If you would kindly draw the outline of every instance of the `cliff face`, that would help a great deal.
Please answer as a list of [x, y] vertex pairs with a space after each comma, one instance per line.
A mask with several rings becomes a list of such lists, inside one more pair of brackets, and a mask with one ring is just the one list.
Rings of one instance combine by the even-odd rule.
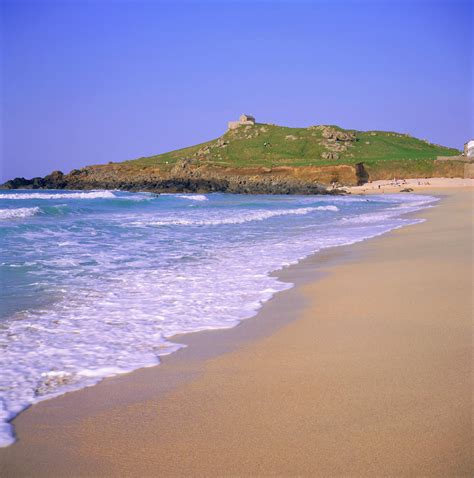
[[238, 168], [217, 168], [194, 161], [181, 160], [166, 172], [161, 168], [137, 168], [120, 164], [92, 166], [66, 174], [57, 171], [43, 178], [34, 178], [30, 180], [19, 178], [6, 182], [3, 187], [9, 189], [25, 188], [32, 189], [115, 189], [134, 191], [169, 192], [219, 192], [261, 194], [323, 194], [328, 192], [326, 186], [334, 183], [348, 185], [356, 185], [365, 181], [365, 172], [363, 166], [341, 165], [314, 167]]
[[317, 194], [338, 193], [337, 187], [360, 185], [370, 180], [386, 180], [396, 178], [443, 177], [465, 177], [464, 163], [457, 161], [434, 162], [429, 169], [408, 169], [405, 164], [398, 162], [385, 162], [377, 167], [361, 163], [353, 164], [340, 164], [329, 166], [314, 166], [296, 167], [282, 166], [271, 168], [264, 167], [252, 168], [219, 168], [197, 161], [181, 160], [169, 169], [147, 167], [139, 168], [121, 163], [86, 167], [80, 170], [74, 170], [67, 174], [56, 171], [47, 176], [30, 179], [18, 178], [8, 181], [0, 187], [4, 189], [74, 189], [79, 190], [102, 189], [114, 189], [132, 191], [148, 191], [157, 193], [194, 192], [204, 193], [211, 192], [221, 192], [251, 194]]

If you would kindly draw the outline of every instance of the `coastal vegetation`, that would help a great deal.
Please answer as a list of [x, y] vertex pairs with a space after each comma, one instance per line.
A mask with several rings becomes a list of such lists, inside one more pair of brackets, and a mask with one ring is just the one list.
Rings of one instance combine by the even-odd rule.
[[421, 161], [426, 166], [427, 162], [435, 160], [437, 156], [451, 156], [459, 155], [460, 151], [415, 138], [409, 135], [394, 132], [345, 130], [336, 126], [311, 126], [307, 128], [294, 128], [258, 123], [254, 126], [246, 126], [228, 131], [222, 136], [214, 140], [193, 146], [161, 154], [136, 159], [123, 163], [139, 167], [171, 165], [184, 158], [192, 158], [219, 166], [238, 168], [238, 167], [317, 166], [340, 164], [354, 164], [360, 162], [376, 166], [379, 162], [396, 161], [400, 167], [403, 162], [408, 169], [415, 167], [413, 161]]

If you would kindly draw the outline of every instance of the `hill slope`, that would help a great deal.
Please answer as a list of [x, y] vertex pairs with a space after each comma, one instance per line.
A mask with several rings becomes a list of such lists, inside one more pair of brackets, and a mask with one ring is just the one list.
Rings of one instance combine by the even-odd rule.
[[162, 154], [129, 161], [127, 163], [139, 166], [153, 166], [171, 164], [188, 157], [219, 166], [238, 168], [238, 167], [317, 166], [340, 164], [371, 163], [382, 161], [421, 160], [433, 160], [438, 156], [459, 155], [458, 150], [429, 143], [407, 135], [393, 132], [345, 130], [336, 126], [314, 126], [307, 128], [294, 128], [265, 124], [257, 124], [253, 126], [242, 126], [238, 129], [227, 131], [221, 138], [198, 145]]

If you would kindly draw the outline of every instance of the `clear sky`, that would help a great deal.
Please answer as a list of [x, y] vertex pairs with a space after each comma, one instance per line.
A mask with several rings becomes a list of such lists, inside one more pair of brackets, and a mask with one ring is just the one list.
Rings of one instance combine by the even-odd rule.
[[1, 81], [2, 119], [1, 178], [42, 176], [57, 168], [65, 172], [89, 164], [129, 159], [163, 152], [216, 138], [225, 131], [227, 121], [249, 112], [259, 121], [291, 126], [333, 124], [356, 129], [380, 129], [406, 132], [433, 142], [460, 148], [468, 137], [474, 136], [472, 95], [473, 41], [473, 2], [456, 0], [288, 1], [220, 1], [18, 0], [0, 0], [2, 20]]

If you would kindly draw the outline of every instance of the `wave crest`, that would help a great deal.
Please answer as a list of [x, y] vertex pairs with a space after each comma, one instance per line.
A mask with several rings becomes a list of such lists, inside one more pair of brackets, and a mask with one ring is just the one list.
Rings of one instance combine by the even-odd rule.
[[118, 198], [115, 194], [109, 191], [92, 191], [90, 192], [82, 192], [60, 193], [55, 194], [47, 193], [20, 193], [4, 194], [0, 194], [0, 199], [20, 200], [33, 199], [41, 199], [45, 200], [50, 199], [90, 199], [113, 198]]
[[156, 226], [154, 227], [175, 225], [186, 226], [211, 226], [220, 225], [241, 224], [253, 221], [262, 221], [276, 216], [295, 215], [304, 215], [316, 211], [331, 211], [336, 212], [340, 209], [336, 206], [330, 205], [326, 206], [309, 207], [286, 210], [262, 211], [257, 211], [245, 213], [236, 216], [219, 219], [215, 218], [206, 219], [186, 218], [181, 218], [171, 217], [156, 221], [137, 221], [132, 223], [132, 225], [145, 226]]
[[0, 209], [0, 220], [2, 219], [19, 218], [23, 218], [33, 216], [40, 212], [40, 207], [33, 207], [31, 208], [26, 208], [4, 209]]
[[204, 195], [186, 195], [182, 194], [184, 195], [176, 195], [177, 198], [186, 199], [194, 201], [207, 201], [208, 199], [208, 197]]

